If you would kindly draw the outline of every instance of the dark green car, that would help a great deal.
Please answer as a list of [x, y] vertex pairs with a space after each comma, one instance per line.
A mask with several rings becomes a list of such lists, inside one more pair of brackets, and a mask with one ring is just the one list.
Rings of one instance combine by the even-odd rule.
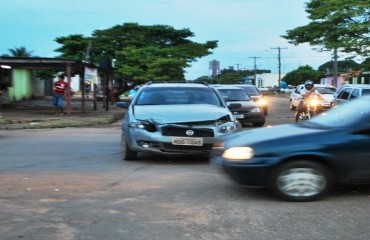
[[338, 183], [370, 183], [370, 95], [346, 103], [337, 108], [328, 111], [308, 121], [297, 124], [288, 124], [239, 132], [226, 136], [220, 141], [215, 143], [211, 157], [212, 162], [220, 165], [225, 173], [242, 185], [258, 187], [267, 187], [276, 195], [288, 201], [311, 201], [326, 195]]

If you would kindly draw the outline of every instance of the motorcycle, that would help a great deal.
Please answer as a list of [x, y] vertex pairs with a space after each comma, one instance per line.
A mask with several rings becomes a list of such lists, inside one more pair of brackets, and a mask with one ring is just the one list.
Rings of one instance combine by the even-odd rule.
[[311, 98], [301, 100], [303, 101], [304, 108], [303, 106], [303, 111], [300, 112], [299, 115], [298, 119], [302, 121], [308, 120], [315, 116], [316, 115], [318, 111], [318, 107], [320, 103], [319, 99], [316, 97], [309, 97]]

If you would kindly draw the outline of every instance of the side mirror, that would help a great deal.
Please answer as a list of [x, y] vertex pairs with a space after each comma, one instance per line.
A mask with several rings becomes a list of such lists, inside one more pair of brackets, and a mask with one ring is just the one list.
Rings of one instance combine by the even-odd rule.
[[117, 101], [116, 106], [120, 108], [124, 108], [127, 109], [129, 107], [130, 103], [131, 102], [118, 102]]

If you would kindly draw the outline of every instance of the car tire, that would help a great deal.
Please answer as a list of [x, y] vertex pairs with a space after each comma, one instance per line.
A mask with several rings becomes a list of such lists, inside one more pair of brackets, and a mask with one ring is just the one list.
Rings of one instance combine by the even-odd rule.
[[254, 122], [253, 125], [253, 126], [257, 127], [261, 127], [264, 126], [265, 122], [265, 118], [264, 120], [258, 122]]
[[293, 105], [292, 100], [290, 100], [289, 105], [290, 110], [294, 110], [292, 111], [296, 110], [296, 107]]
[[263, 109], [265, 117], [266, 116], [268, 115], [268, 108], [267, 107]]
[[333, 186], [334, 177], [332, 172], [325, 166], [319, 163], [301, 160], [301, 161], [288, 162], [273, 170], [268, 181], [268, 187], [273, 194], [284, 200], [297, 202], [312, 201], [324, 196], [330, 192]]
[[317, 112], [315, 111], [310, 111], [310, 118], [312, 118], [317, 115]]
[[122, 160], [130, 161], [131, 160], [136, 160], [137, 158], [137, 152], [131, 150], [127, 143], [127, 141], [123, 132], [121, 135], [121, 154]]

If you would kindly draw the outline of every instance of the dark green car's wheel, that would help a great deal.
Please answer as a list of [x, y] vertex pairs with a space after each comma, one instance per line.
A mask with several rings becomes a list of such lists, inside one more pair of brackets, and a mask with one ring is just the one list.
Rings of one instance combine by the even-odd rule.
[[271, 191], [279, 197], [285, 200], [299, 202], [315, 200], [329, 193], [333, 185], [333, 174], [328, 168], [321, 164], [314, 162], [301, 160], [303, 161], [287, 162], [273, 171], [268, 182], [268, 186]]
[[128, 160], [126, 161], [132, 160], [136, 160], [137, 158], [137, 152], [134, 151], [130, 149], [127, 143], [127, 141], [123, 132], [121, 135], [121, 156], [123, 160]]

